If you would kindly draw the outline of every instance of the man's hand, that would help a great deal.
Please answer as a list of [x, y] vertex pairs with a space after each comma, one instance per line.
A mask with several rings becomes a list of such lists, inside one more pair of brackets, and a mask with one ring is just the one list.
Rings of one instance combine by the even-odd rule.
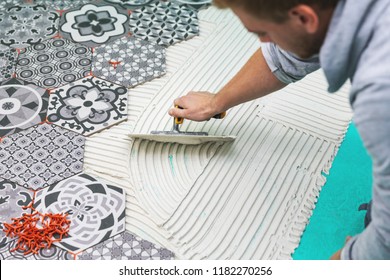
[[196, 121], [203, 121], [208, 120], [215, 115], [225, 110], [218, 107], [216, 100], [216, 95], [208, 92], [191, 92], [187, 94], [187, 95], [177, 99], [174, 101], [174, 105], [176, 105], [184, 109], [175, 108], [169, 109], [169, 115], [176, 117], [180, 117], [191, 120]]
[[[331, 256], [330, 260], [341, 260], [341, 252], [343, 248], [339, 250]], [[347, 236], [345, 243], [346, 244], [351, 238], [351, 236]]]

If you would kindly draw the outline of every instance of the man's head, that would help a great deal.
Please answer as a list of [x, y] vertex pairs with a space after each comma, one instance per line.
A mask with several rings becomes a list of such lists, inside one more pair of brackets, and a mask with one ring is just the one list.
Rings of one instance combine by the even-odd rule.
[[333, 11], [339, 0], [214, 0], [215, 5], [222, 8], [231, 8], [240, 19], [248, 30], [258, 35], [261, 41], [266, 42], [273, 42], [283, 49], [294, 53], [300, 57], [307, 58], [318, 53], [324, 40]]

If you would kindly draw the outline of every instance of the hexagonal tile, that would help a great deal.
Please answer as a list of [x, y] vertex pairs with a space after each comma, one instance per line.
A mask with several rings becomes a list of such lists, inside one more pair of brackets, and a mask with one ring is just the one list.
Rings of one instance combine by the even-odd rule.
[[90, 77], [76, 81], [76, 82], [60, 88], [52, 92], [50, 98], [50, 105], [48, 111], [48, 121], [68, 129], [84, 135], [90, 135], [127, 119], [127, 89], [122, 86], [116, 85], [98, 78], [93, 77]]
[[128, 19], [127, 10], [109, 5], [86, 4], [76, 9], [72, 9], [65, 12], [61, 18], [60, 29], [60, 33], [63, 37], [88, 46], [94, 47], [112, 41], [125, 35], [128, 33]]
[[174, 253], [160, 246], [145, 240], [128, 232], [124, 232], [93, 247], [86, 250], [77, 256], [78, 259], [83, 260], [170, 260], [174, 258]]
[[45, 39], [55, 36], [58, 32], [59, 14], [42, 5], [18, 5], [16, 6], [8, 7], [5, 11], [0, 22], [0, 43], [4, 45], [16, 48], [23, 48], [40, 42]]
[[115, 41], [111, 44], [104, 45], [94, 50], [92, 71], [94, 75], [119, 84], [129, 87], [133, 87], [137, 85], [161, 76], [166, 73], [166, 69], [165, 48], [152, 43], [148, 42], [132, 37], [128, 38], [124, 37]]
[[35, 84], [15, 79], [11, 79], [0, 84], [0, 137], [2, 137], [24, 130], [45, 120], [48, 104], [49, 96], [49, 92], [35, 85]]
[[187, 6], [171, 2], [164, 2], [160, 1], [134, 10], [130, 15], [130, 19], [129, 23], [130, 27], [130, 32], [135, 36], [144, 40], [154, 42], [160, 45], [169, 46], [181, 41], [189, 39], [199, 34], [199, 29], [197, 11]]
[[31, 209], [24, 209], [21, 207], [29, 205], [32, 201], [34, 196], [33, 192], [26, 189], [18, 186], [14, 183], [0, 178], [0, 248], [10, 241], [14, 239], [6, 236], [3, 230], [4, 228], [3, 224], [12, 222], [11, 218], [16, 218], [22, 216], [23, 213], [31, 213]]
[[105, 2], [109, 4], [118, 5], [119, 5], [124, 8], [131, 9], [133, 9], [141, 7], [149, 4], [156, 1], [157, 0], [103, 0], [103, 2]]
[[38, 254], [30, 253], [26, 255], [20, 250], [13, 251], [16, 246], [16, 240], [10, 242], [3, 247], [0, 247], [0, 259], [3, 260], [74, 260], [74, 257], [68, 252], [62, 249], [52, 245], [50, 249], [46, 248], [39, 250]]
[[124, 190], [109, 184], [101, 180], [86, 174], [80, 174], [37, 192], [34, 207], [39, 211], [45, 213], [69, 213], [68, 219], [71, 221], [69, 235], [55, 245], [73, 253], [77, 253], [106, 240], [111, 237], [124, 231], [125, 229], [125, 205], [126, 199]]
[[18, 54], [16, 50], [15, 49], [6, 47], [7, 46], [0, 45], [0, 82], [7, 80], [12, 78], [15, 72], [15, 68]]
[[46, 40], [20, 51], [17, 63], [16, 72], [17, 76], [24, 80], [30, 81], [46, 88], [55, 88], [72, 82], [86, 76], [91, 74], [92, 53], [91, 49], [83, 45], [77, 44], [65, 39], [56, 38], [54, 39]]
[[0, 145], [0, 177], [16, 183], [21, 186], [36, 190], [50, 185], [79, 173], [82, 171], [85, 138], [81, 135], [54, 125], [42, 124], [30, 128], [19, 133], [13, 134], [3, 139]]

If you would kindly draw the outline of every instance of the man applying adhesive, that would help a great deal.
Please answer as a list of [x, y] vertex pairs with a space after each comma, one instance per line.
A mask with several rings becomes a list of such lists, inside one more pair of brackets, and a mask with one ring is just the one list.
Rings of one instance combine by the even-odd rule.
[[263, 43], [262, 48], [255, 53], [231, 81], [219, 92], [215, 94], [204, 92], [191, 92], [173, 102], [184, 109], [172, 108], [169, 112], [170, 116], [181, 117], [196, 121], [203, 121], [238, 104], [261, 97], [282, 88], [288, 84], [300, 80], [308, 74], [322, 67], [329, 84], [328, 92], [336, 92], [349, 78], [352, 83], [350, 95], [350, 102], [354, 112], [354, 120], [365, 146], [373, 159], [373, 197], [371, 209], [371, 221], [362, 233], [349, 239], [343, 248], [333, 255], [331, 259], [390, 259], [390, 37], [390, 0], [385, 0], [214, 0], [215, 4], [222, 8], [229, 8], [238, 16], [249, 32], [255, 33]]

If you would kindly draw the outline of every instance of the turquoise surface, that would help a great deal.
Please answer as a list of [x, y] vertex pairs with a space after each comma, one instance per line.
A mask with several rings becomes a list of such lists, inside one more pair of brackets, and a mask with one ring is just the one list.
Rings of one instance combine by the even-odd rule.
[[327, 181], [322, 190], [310, 221], [302, 237], [300, 245], [292, 256], [294, 260], [322, 260], [327, 259], [343, 246], [346, 236], [350, 235], [352, 236], [362, 231], [364, 227], [364, 219], [365, 211], [360, 212], [357, 210], [360, 204], [370, 201], [371, 196], [372, 186], [372, 171], [371, 160], [363, 146], [361, 139], [355, 126], [351, 124], [348, 130], [345, 138], [332, 165]]

